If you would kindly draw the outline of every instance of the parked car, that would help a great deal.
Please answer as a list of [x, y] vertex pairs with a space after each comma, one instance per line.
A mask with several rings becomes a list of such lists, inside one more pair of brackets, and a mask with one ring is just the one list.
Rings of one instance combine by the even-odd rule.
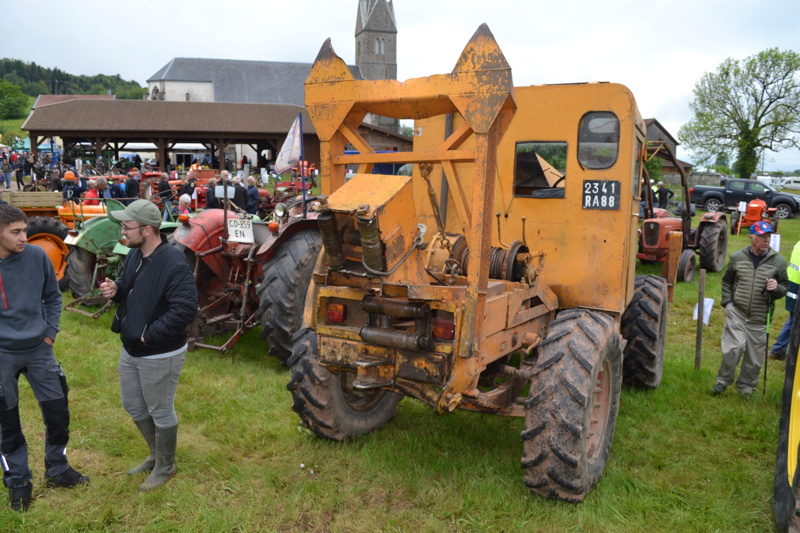
[[695, 185], [689, 189], [691, 203], [698, 205], [708, 211], [716, 211], [722, 209], [736, 209], [741, 202], [747, 203], [755, 199], [763, 199], [769, 208], [775, 208], [778, 218], [785, 218], [800, 213], [800, 195], [781, 192], [757, 180], [733, 178], [723, 181], [723, 186], [711, 186]]

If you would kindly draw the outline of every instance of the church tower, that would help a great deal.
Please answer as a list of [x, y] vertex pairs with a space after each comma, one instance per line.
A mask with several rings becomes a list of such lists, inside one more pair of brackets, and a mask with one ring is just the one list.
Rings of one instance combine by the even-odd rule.
[[[397, 28], [392, 0], [359, 0], [355, 34], [356, 46], [355, 61], [364, 79], [371, 80], [388, 79], [397, 80]], [[376, 125], [398, 131], [399, 126], [398, 120], [381, 117], [370, 116], [366, 120]]]

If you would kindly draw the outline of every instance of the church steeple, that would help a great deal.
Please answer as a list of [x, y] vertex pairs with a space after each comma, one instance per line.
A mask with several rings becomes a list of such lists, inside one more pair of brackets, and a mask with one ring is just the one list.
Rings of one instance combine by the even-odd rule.
[[366, 79], [397, 79], [397, 65], [396, 61], [397, 45], [397, 29], [392, 0], [359, 0], [355, 34], [356, 42], [356, 63], [360, 68], [362, 76]]

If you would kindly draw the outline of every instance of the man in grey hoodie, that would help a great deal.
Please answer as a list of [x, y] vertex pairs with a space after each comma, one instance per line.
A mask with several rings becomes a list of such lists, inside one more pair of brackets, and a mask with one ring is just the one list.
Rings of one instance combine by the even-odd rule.
[[25, 375], [38, 401], [46, 428], [45, 445], [45, 476], [48, 487], [73, 487], [88, 483], [89, 478], [80, 474], [69, 465], [66, 456], [66, 448], [69, 438], [69, 415], [66, 378], [55, 358], [52, 346], [57, 335], [62, 300], [53, 266], [43, 249], [26, 243], [27, 217], [19, 208], [6, 204], [0, 206], [0, 325], [0, 449], [4, 483], [9, 489], [9, 499], [13, 510], [26, 511], [32, 495], [32, 473], [28, 465], [27, 444], [21, 428], [18, 400], [18, 381], [20, 374]]

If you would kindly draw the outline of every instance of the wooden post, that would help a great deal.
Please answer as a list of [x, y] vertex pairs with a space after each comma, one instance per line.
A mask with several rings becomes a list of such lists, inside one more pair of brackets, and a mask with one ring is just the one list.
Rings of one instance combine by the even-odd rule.
[[696, 338], [695, 370], [699, 370], [701, 365], [702, 339], [703, 333], [703, 328], [705, 285], [705, 281], [706, 269], [700, 269], [699, 285], [698, 306], [697, 331]]

